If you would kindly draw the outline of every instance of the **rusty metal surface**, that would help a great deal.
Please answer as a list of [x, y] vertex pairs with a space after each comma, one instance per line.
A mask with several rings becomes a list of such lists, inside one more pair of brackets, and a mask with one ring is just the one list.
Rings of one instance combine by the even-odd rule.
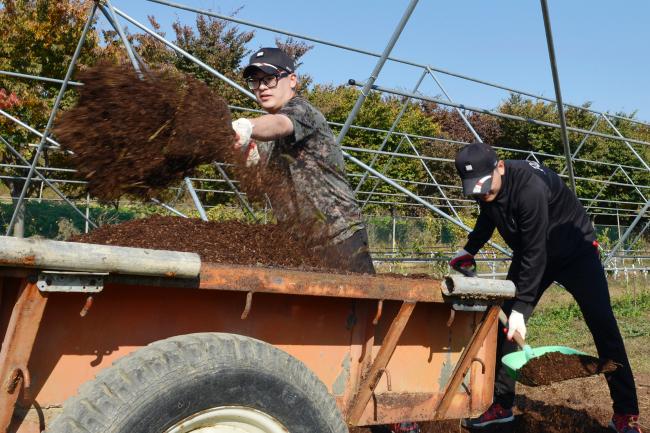
[[[386, 371], [386, 367], [407, 324], [415, 307], [416, 303], [410, 302], [404, 302], [400, 308], [389, 329], [377, 356], [371, 366], [367, 375], [361, 383], [357, 394], [352, 403], [350, 410], [347, 415], [347, 422], [352, 425], [357, 425], [358, 421], [367, 405], [378, 382], [381, 377]], [[392, 388], [388, 380], [387, 385], [389, 389]]]
[[8, 327], [4, 337], [0, 354], [0, 432], [6, 432], [10, 424], [16, 402], [22, 389], [31, 387], [31, 377], [28, 364], [47, 301], [47, 296], [42, 295], [34, 283], [30, 283], [24, 280], [21, 286], [19, 297], [14, 305]]
[[211, 264], [203, 263], [200, 275], [200, 289], [246, 291], [349, 298], [394, 300], [414, 302], [443, 302], [439, 280], [423, 278], [405, 278], [376, 275], [348, 274], [349, 275], [321, 272], [312, 272], [283, 269]]
[[[461, 355], [460, 359], [457, 363], [451, 378], [443, 392], [443, 396], [434, 413], [435, 419], [445, 419], [447, 416], [447, 411], [465, 375], [474, 359], [481, 359], [476, 356], [490, 330], [496, 326], [496, 321], [501, 307], [493, 306], [487, 312], [482, 322], [476, 329], [470, 340], [468, 345]], [[481, 362], [483, 369], [486, 364], [482, 360]]]
[[[192, 290], [109, 284], [95, 299], [93, 306], [83, 318], [78, 315], [87, 298], [84, 294], [51, 294], [29, 366], [32, 376], [31, 394], [40, 407], [55, 407], [74, 394], [81, 384], [91, 379], [117, 359], [152, 342], [173, 336], [198, 332], [226, 332], [248, 336], [270, 343], [300, 360], [319, 377], [333, 395], [343, 412], [347, 413], [360, 382], [388, 338], [390, 325], [398, 314], [401, 302], [385, 300], [379, 324], [372, 326], [377, 310], [377, 300], [256, 293], [245, 321], [240, 319], [248, 291]], [[378, 424], [410, 419], [429, 420], [441, 397], [445, 363], [456, 363], [480, 319], [476, 313], [459, 312], [451, 328], [445, 326], [450, 306], [438, 303], [419, 303], [405, 326], [400, 339], [374, 390], [374, 398], [366, 406], [357, 424]], [[489, 375], [494, 366], [496, 326], [475, 357], [485, 362], [486, 372], [482, 375], [480, 364], [475, 362], [471, 367], [472, 398], [458, 392], [447, 413], [451, 417], [462, 417], [490, 404], [492, 383]], [[22, 433], [33, 432], [27, 420], [15, 432]], [[20, 401], [26, 408], [33, 400]], [[399, 396], [409, 397], [400, 401]]]

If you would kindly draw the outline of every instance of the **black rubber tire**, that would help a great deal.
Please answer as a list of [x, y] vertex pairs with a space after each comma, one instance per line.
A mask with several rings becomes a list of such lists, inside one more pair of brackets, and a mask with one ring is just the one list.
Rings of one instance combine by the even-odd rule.
[[232, 334], [212, 333], [198, 333], [170, 338], [152, 344], [118, 360], [113, 366], [102, 371], [94, 380], [82, 385], [78, 395], [66, 401], [62, 412], [47, 429], [46, 433], [162, 433], [180, 421], [200, 411], [219, 406], [237, 406], [252, 407], [273, 417], [284, 425], [290, 433], [348, 433], [348, 429], [333, 399], [322, 382], [301, 362], [282, 351], [262, 341]]

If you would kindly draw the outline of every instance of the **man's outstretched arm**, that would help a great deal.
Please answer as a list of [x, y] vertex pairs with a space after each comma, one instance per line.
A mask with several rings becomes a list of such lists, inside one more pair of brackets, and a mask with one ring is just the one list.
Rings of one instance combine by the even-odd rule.
[[237, 133], [239, 137], [239, 146], [246, 146], [251, 139], [261, 141], [270, 141], [291, 135], [294, 131], [294, 127], [292, 122], [286, 115], [280, 114], [267, 114], [254, 118], [239, 118], [233, 122], [233, 128]]

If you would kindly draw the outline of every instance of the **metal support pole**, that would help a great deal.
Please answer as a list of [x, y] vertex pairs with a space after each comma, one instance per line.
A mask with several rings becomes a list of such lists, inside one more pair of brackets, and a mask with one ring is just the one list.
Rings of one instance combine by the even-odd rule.
[[640, 231], [631, 243], [630, 243], [628, 248], [623, 251], [627, 252], [630, 251], [631, 247], [639, 240], [646, 230], [650, 225], [650, 220], [648, 220], [641, 231]]
[[417, 4], [419, 0], [411, 0], [399, 23], [398, 24], [382, 54], [361, 92], [352, 110], [349, 114], [342, 128], [337, 137], [337, 142], [340, 146], [349, 129], [361, 108], [373, 85], [385, 63], [389, 55], [397, 41]]
[[[455, 217], [460, 221], [461, 219], [451, 202], [446, 195], [437, 181], [435, 177], [426, 164], [424, 160], [420, 159], [421, 163], [438, 190], [443, 198], [447, 203]], [[420, 157], [420, 155], [414, 144], [412, 142], [407, 136], [406, 138], [415, 154]]]
[[608, 184], [621, 167], [617, 167], [608, 178], [607, 183], [604, 183], [594, 198], [590, 200], [589, 204], [585, 210], [587, 213], [596, 201], [597, 199], [603, 191], [608, 185]]
[[134, 68], [139, 79], [143, 80], [144, 76], [140, 68], [140, 65], [134, 54], [133, 48], [120, 24], [110, 1], [106, 1], [106, 6], [100, 3], [99, 4], [100, 9], [109, 23], [111, 24], [118, 34], [124, 45], [128, 56]]
[[[63, 192], [62, 192], [55, 186], [39, 171], [35, 169], [34, 173], [50, 188], [79, 214], [83, 218], [85, 219], [86, 223], [91, 225], [95, 228], [97, 228], [97, 225], [89, 219], [86, 216], [81, 210], [77, 208], [75, 204], [67, 198]], [[26, 165], [28, 166], [29, 162], [9, 143], [2, 137], [0, 135], [0, 141], [6, 146], [9, 151]]]
[[570, 188], [575, 192], [576, 188], [569, 141], [568, 137], [566, 121], [560, 86], [559, 76], [557, 68], [551, 25], [548, 10], [547, 0], [540, 0], [542, 9], [544, 24], [553, 79], [556, 97], [558, 113], [561, 129], [561, 135], [564, 147], [567, 168]]
[[648, 200], [645, 196], [641, 191], [637, 185], [632, 179], [625, 169], [624, 170], [621, 166], [621, 171], [625, 176], [636, 191], [641, 197], [644, 202]]
[[6, 234], [10, 235], [15, 225], [17, 216], [20, 210], [26, 195], [37, 164], [44, 146], [46, 138], [49, 134], [64, 93], [67, 87], [67, 83], [71, 77], [85, 40], [87, 34], [90, 28], [97, 8], [96, 4], [92, 5], [89, 15], [87, 20], [65, 76], [64, 81], [58, 94], [56, 99], [42, 138], [36, 151], [24, 185], [8, 226]]
[[185, 218], [189, 218], [188, 216], [177, 210], [171, 206], [168, 205], [154, 198], [151, 198], [151, 201], [159, 205], [165, 209], [173, 213], [178, 216]]
[[392, 253], [395, 254], [396, 252], [396, 215], [395, 208], [393, 205], [391, 208], [391, 213], [392, 233], [392, 240], [391, 238], [392, 244]]
[[[385, 147], [389, 139], [392, 135], [401, 119], [405, 113], [410, 103], [411, 98], [405, 97], [403, 100], [403, 104], [398, 114], [385, 136], [380, 146], [379, 147], [379, 151], [382, 151]], [[355, 195], [360, 191], [361, 187], [364, 183], [367, 178], [368, 173], [364, 172], [362, 177], [355, 188], [354, 193]], [[425, 77], [427, 73], [425, 69], [413, 89], [411, 93], [416, 93]], [[370, 166], [373, 168], [379, 156], [379, 154], [375, 154], [370, 162]]]
[[[531, 124], [556, 128], [561, 128], [561, 126], [553, 123], [500, 112], [463, 104], [456, 103], [441, 99], [424, 96], [420, 94], [415, 94], [393, 88], [389, 88], [377, 85], [373, 85], [372, 90], [400, 96], [407, 96], [419, 100], [433, 102], [442, 105], [459, 108], [489, 115], [496, 117], [512, 120], [522, 121]], [[584, 134], [620, 141], [626, 141], [650, 146], [650, 142], [630, 138], [626, 137], [624, 138], [614, 135], [567, 126], [567, 131]], [[349, 80], [349, 84], [362, 87], [363, 83], [358, 82], [355, 80]], [[457, 141], [437, 138], [437, 140], [442, 141], [460, 143]], [[410, 136], [420, 138], [413, 134], [409, 134]], [[434, 137], [428, 139], [436, 140]]]
[[[0, 115], [5, 117], [34, 134], [41, 138], [43, 137], [43, 134], [33, 128], [27, 124], [21, 121], [15, 117], [0, 109]], [[49, 137], [45, 140], [52, 145], [50, 146], [46, 146], [44, 147], [60, 149], [61, 145]], [[70, 154], [74, 153], [70, 151], [66, 152]]]
[[[645, 161], [642, 157], [632, 146], [628, 141], [624, 140], [624, 142], [627, 146], [642, 164], [644, 166], [646, 170], [650, 171], [650, 167]], [[625, 138], [621, 133], [609, 119], [606, 115], [603, 114], [602, 116], [604, 119], [619, 137], [624, 138]]]
[[[63, 80], [56, 79], [47, 77], [36, 76], [27, 74], [13, 72], [0, 70], [0, 75], [5, 75], [19, 78], [23, 78], [35, 80], [55, 83], [62, 84]], [[67, 85], [83, 86], [83, 83], [78, 82], [74, 81], [69, 81]]]
[[[455, 107], [455, 109], [476, 140], [482, 143], [483, 141], [478, 134], [464, 114], [460, 108]], [[437, 84], [438, 86], [445, 96], [450, 102], [454, 102], [440, 81], [436, 76], [431, 68], [427, 66], [427, 71]]]
[[[589, 134], [585, 134], [585, 135], [576, 149], [573, 153], [571, 157], [572, 159], [576, 159], [575, 158], [587, 140], [591, 135]], [[590, 132], [594, 131], [594, 130], [598, 124], [601, 116], [597, 116], [595, 121], [592, 125], [588, 132]], [[565, 172], [567, 168], [566, 164], [565, 167], [561, 170], [560, 175], [564, 175]]]
[[[326, 45], [357, 53], [379, 58], [381, 54], [316, 38], [253, 22], [222, 14], [216, 13], [210, 10], [197, 8], [165, 0], [148, 0], [148, 1], [173, 7], [213, 17], [243, 25], [265, 30], [308, 41]], [[553, 99], [501, 85], [439, 68], [429, 67], [433, 70], [441, 73], [492, 87], [546, 101], [556, 103]], [[426, 69], [427, 65], [403, 59], [388, 57], [388, 60], [407, 65]], [[636, 119], [612, 115], [610, 116], [634, 123], [650, 126], [650, 123], [643, 122]], [[602, 112], [576, 105], [566, 103], [565, 105], [577, 109], [598, 114]]]
[[85, 220], [85, 224], [84, 233], [88, 233], [89, 231], [89, 223], [90, 203], [90, 195], [91, 194], [87, 193], [86, 202]]
[[603, 262], [603, 266], [607, 265], [611, 260], [619, 249], [623, 246], [625, 241], [630, 235], [638, 223], [643, 217], [650, 206], [650, 200], [645, 203], [645, 204], [636, 217], [627, 229], [623, 235], [612, 249], [606, 258]]
[[235, 194], [239, 201], [242, 207], [249, 215], [255, 223], [259, 222], [258, 218], [255, 215], [254, 211], [246, 199], [243, 195], [238, 189], [229, 177], [223, 168], [219, 163], [215, 162], [213, 164], [223, 178], [231, 189]]
[[[371, 190], [366, 197], [364, 201], [361, 206], [362, 211], [368, 203], [375, 192], [378, 185], [379, 185], [379, 181], [375, 181]], [[386, 163], [382, 169], [382, 173], [387, 173], [395, 158], [395, 155], [391, 155], [389, 159]], [[402, 137], [395, 151], [397, 153], [400, 149], [405, 137]], [[367, 172], [363, 172], [365, 173], [361, 176], [367, 176]], [[379, 155], [375, 154], [377, 156]]]
[[220, 79], [241, 92], [253, 100], [256, 100], [255, 96], [249, 91], [220, 73], [216, 70], [181, 48], [170, 42], [120, 10], [120, 9], [113, 7], [114, 12], [141, 29], [154, 38], [186, 57], [190, 60], [203, 68]]
[[193, 186], [190, 178], [186, 176], [185, 182], [191, 197], [199, 213], [200, 217], [203, 221], [209, 221], [206, 213]]
[[[395, 181], [380, 173], [346, 152], [343, 152], [343, 155], [355, 164], [365, 170], [367, 170], [373, 175], [377, 177], [424, 206], [430, 210], [468, 232], [472, 232], [472, 228], [466, 225], [461, 221], [455, 219], [432, 204], [400, 185]], [[511, 254], [508, 250], [493, 242], [489, 241], [488, 243], [498, 250], [507, 255], [510, 256]]]

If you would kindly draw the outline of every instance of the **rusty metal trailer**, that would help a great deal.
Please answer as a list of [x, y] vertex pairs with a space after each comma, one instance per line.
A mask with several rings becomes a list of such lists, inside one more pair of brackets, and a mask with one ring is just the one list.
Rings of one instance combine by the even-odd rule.
[[472, 287], [488, 287], [479, 306], [457, 294], [450, 279], [444, 295], [439, 280], [390, 276], [348, 275], [269, 268], [202, 263], [196, 254], [41, 240], [0, 237], [0, 432], [117, 432], [202, 433], [255, 432], [346, 432], [348, 427], [405, 421], [458, 418], [479, 414], [491, 403], [496, 349], [498, 303], [513, 295], [515, 288], [488, 280], [473, 279]]

